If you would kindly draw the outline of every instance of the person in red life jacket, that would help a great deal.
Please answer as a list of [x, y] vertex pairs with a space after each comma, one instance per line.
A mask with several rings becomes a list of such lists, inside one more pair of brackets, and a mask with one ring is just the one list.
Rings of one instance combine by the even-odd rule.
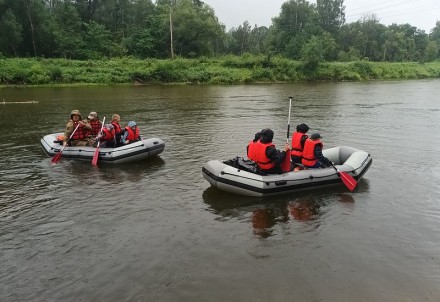
[[113, 125], [111, 124], [105, 124], [102, 129], [102, 133], [98, 134], [98, 138], [101, 142], [102, 145], [108, 147], [114, 147], [115, 145], [115, 130]]
[[257, 142], [258, 142], [261, 137], [261, 132], [257, 132], [253, 140], [249, 142], [248, 146], [246, 147], [247, 151], [247, 155], [248, 159], [255, 161], [255, 146]]
[[100, 131], [102, 126], [102, 122], [99, 120], [97, 112], [90, 112], [88, 116], [88, 121], [92, 128], [92, 130], [90, 133], [90, 134], [92, 138], [96, 138], [98, 135]]
[[[92, 141], [88, 138], [88, 134], [92, 129], [91, 125], [85, 120], [81, 120], [81, 116], [79, 110], [72, 110], [71, 113], [70, 120], [68, 121], [64, 135], [63, 146], [69, 144], [72, 146], [92, 146]], [[71, 140], [69, 141], [71, 135], [78, 125], [80, 125], [76, 131], [73, 135]]]
[[254, 146], [255, 150], [254, 149], [255, 158], [254, 160], [262, 171], [267, 174], [280, 174], [284, 173], [280, 165], [284, 162], [286, 156], [286, 152], [290, 150], [289, 144], [285, 144], [285, 151], [278, 151], [272, 141], [273, 140], [274, 132], [270, 129], [263, 129], [261, 132], [261, 136], [260, 140], [256, 142]]
[[123, 145], [121, 142], [121, 137], [125, 131], [126, 130], [122, 128], [120, 124], [120, 116], [117, 114], [113, 114], [111, 124], [113, 125], [115, 132], [115, 146], [113, 147], [117, 147]]
[[307, 168], [325, 168], [332, 165], [332, 162], [322, 154], [323, 147], [323, 143], [321, 141], [321, 137], [319, 133], [313, 133], [310, 138], [306, 140], [303, 152], [302, 164]]
[[134, 121], [130, 121], [127, 127], [125, 127], [125, 132], [121, 139], [121, 140], [124, 145], [138, 141], [142, 140], [139, 132], [139, 129]]
[[300, 164], [302, 163], [303, 151], [305, 142], [309, 136], [305, 133], [307, 133], [309, 129], [309, 125], [303, 123], [296, 126], [296, 131], [292, 135], [291, 158], [293, 164]]

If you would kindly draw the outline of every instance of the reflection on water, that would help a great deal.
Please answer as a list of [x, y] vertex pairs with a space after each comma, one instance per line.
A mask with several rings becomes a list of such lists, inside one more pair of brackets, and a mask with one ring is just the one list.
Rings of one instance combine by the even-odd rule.
[[285, 227], [290, 225], [295, 233], [296, 225], [291, 223], [306, 223], [313, 228], [319, 227], [321, 223], [322, 207], [332, 206], [335, 203], [339, 203], [346, 209], [350, 209], [354, 206], [355, 200], [353, 196], [357, 193], [368, 192], [369, 188], [368, 181], [361, 180], [355, 193], [347, 192], [346, 188], [338, 188], [318, 190], [314, 193], [304, 192], [294, 194], [295, 197], [286, 196], [280, 197], [266, 197], [262, 198], [244, 197], [239, 198], [235, 195], [225, 192], [220, 191], [214, 187], [210, 187], [203, 192], [203, 196], [204, 202], [208, 204], [211, 211], [223, 219], [230, 218], [245, 220], [250, 214], [253, 232], [259, 238], [268, 238], [277, 234], [277, 227], [281, 227], [285, 232]]

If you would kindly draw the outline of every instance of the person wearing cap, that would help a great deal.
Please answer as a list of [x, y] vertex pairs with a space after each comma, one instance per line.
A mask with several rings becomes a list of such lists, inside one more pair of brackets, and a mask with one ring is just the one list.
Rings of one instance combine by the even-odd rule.
[[92, 130], [90, 134], [93, 137], [91, 138], [96, 138], [98, 135], [100, 131], [102, 126], [102, 122], [99, 119], [97, 112], [90, 112], [88, 116], [88, 121], [92, 128]]
[[325, 168], [332, 165], [332, 162], [322, 154], [323, 146], [321, 139], [322, 138], [319, 133], [316, 132], [311, 135], [309, 139], [306, 140], [304, 147], [303, 153], [302, 164], [307, 168]]
[[[91, 125], [85, 120], [81, 120], [81, 115], [79, 110], [72, 110], [70, 117], [71, 119], [68, 121], [64, 135], [63, 146], [69, 144], [72, 146], [91, 146], [92, 144], [88, 137], [88, 134], [92, 129]], [[71, 140], [69, 142], [69, 139], [73, 132], [78, 126], [78, 128], [73, 135]]]
[[287, 151], [290, 151], [289, 143], [285, 145], [285, 150], [283, 151], [277, 150], [275, 146], [272, 141], [273, 140], [274, 132], [268, 128], [261, 131], [261, 136], [254, 146], [255, 150], [253, 151], [255, 155], [254, 160], [262, 171], [267, 174], [280, 174], [284, 173], [281, 167], [282, 164], [285, 160]]
[[141, 140], [141, 135], [140, 137], [139, 129], [137, 126], [136, 122], [132, 121], [131, 120], [125, 128], [125, 132], [121, 139], [121, 141], [124, 145], [132, 143]]
[[303, 123], [296, 126], [296, 132], [293, 132], [292, 136], [291, 151], [291, 157], [292, 163], [297, 164], [301, 164], [302, 162], [303, 152], [305, 141], [306, 141], [308, 137], [307, 133], [309, 129], [309, 125]]

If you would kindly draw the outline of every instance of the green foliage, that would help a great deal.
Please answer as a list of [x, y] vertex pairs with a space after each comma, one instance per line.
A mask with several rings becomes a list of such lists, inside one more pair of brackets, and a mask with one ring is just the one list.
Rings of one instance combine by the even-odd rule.
[[364, 61], [348, 62], [320, 62], [318, 67], [312, 70], [302, 62], [288, 59], [278, 56], [271, 57], [269, 65], [264, 64], [269, 58], [244, 55], [239, 57], [227, 56], [223, 58], [214, 58], [188, 59], [182, 58], [162, 60], [152, 59], [142, 60], [131, 58], [104, 60], [33, 59], [0, 59], [0, 85], [28, 85], [61, 84], [130, 84], [134, 80], [139, 80], [146, 83], [176, 83], [215, 84], [232, 84], [262, 82], [288, 82], [324, 80], [329, 81], [354, 81], [374, 79], [415, 79], [440, 77], [440, 61], [422, 64], [414, 63], [382, 63]]

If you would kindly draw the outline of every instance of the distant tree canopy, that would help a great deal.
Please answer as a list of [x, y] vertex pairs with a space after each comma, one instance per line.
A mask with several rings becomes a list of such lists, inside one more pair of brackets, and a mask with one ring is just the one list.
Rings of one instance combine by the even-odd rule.
[[398, 62], [411, 61], [425, 62], [440, 59], [440, 22], [428, 33], [408, 24], [384, 26], [374, 15], [365, 16], [353, 23], [346, 24], [344, 0], [317, 0], [316, 4], [303, 0], [289, 0], [282, 4], [280, 14], [272, 19], [270, 28], [245, 21], [240, 25], [227, 31], [210, 6], [199, 0], [90, 0], [0, 0], [0, 57], [34, 57], [84, 59], [95, 59], [128, 56], [139, 58], [167, 58], [175, 55], [188, 58], [250, 53], [251, 54], [278, 55], [297, 60], [302, 60], [312, 67], [324, 61], [344, 61], [361, 60]]

